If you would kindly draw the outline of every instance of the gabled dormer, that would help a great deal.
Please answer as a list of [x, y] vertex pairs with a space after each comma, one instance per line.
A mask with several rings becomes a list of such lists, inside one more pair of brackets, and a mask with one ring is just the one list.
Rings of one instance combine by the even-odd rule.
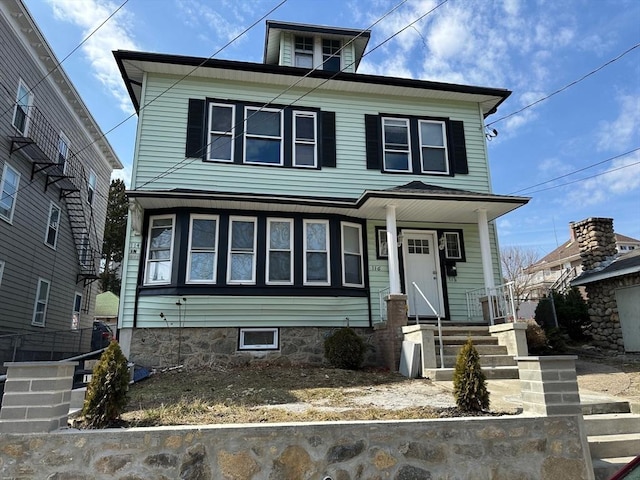
[[370, 30], [357, 30], [283, 22], [267, 21], [265, 42], [264, 63], [268, 64], [331, 71], [341, 71], [355, 73], [360, 62], [370, 37]]

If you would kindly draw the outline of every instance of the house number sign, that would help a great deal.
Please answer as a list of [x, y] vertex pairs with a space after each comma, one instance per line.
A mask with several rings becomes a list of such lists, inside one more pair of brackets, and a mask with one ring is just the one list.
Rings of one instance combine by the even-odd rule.
[[134, 260], [138, 260], [140, 257], [140, 246], [141, 246], [140, 242], [130, 242], [129, 251], [129, 259]]

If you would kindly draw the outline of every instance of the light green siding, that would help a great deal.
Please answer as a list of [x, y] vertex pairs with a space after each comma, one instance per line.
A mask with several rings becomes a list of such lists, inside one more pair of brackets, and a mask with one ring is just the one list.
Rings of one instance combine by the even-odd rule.
[[[145, 87], [146, 99], [157, 99], [144, 108], [136, 167], [136, 188], [159, 190], [180, 187], [202, 190], [317, 196], [322, 197], [357, 197], [366, 189], [383, 189], [418, 180], [431, 184], [480, 192], [490, 191], [482, 125], [477, 105], [452, 102], [420, 102], [413, 98], [371, 96], [322, 91], [315, 91], [297, 104], [336, 112], [337, 168], [324, 168], [320, 170], [286, 169], [276, 167], [209, 163], [196, 159], [184, 160], [186, 132], [187, 106], [189, 98], [215, 98], [267, 103], [283, 91], [281, 87], [270, 88], [262, 85], [217, 82], [187, 78], [169, 90], [178, 78], [148, 74]], [[379, 112], [451, 118], [464, 121], [469, 169], [469, 175], [435, 176], [403, 174], [390, 175], [366, 169], [364, 115]], [[293, 89], [275, 101], [280, 104], [291, 104], [309, 90]], [[181, 161], [180, 167], [168, 175], [155, 179]]]
[[288, 32], [282, 32], [280, 39], [280, 52], [279, 65], [284, 66], [294, 66], [293, 61], [294, 39], [294, 35]]
[[[331, 327], [342, 326], [365, 327], [369, 326], [367, 298], [329, 297], [278, 297], [210, 296], [145, 296], [139, 298], [139, 312], [137, 322], [138, 328], [163, 327], [178, 327], [180, 322], [177, 300], [182, 300], [182, 327], [234, 327], [238, 326], [249, 327], [295, 327], [302, 326]], [[160, 317], [161, 311], [166, 319]]]

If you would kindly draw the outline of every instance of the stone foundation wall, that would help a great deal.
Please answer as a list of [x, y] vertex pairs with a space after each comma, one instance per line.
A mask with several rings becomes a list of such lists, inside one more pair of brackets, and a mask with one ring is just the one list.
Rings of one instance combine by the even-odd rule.
[[3, 478], [67, 480], [146, 479], [223, 480], [349, 480], [364, 479], [417, 480], [437, 478], [512, 480], [585, 480], [594, 478], [588, 467], [589, 451], [580, 415], [554, 417], [513, 417], [384, 422], [358, 422], [153, 428], [82, 431], [67, 430], [48, 434], [0, 435], [0, 463]]
[[623, 277], [586, 285], [586, 290], [588, 298], [589, 314], [591, 322], [591, 327], [589, 332], [593, 338], [593, 344], [602, 348], [617, 350], [624, 353], [624, 344], [615, 293], [616, 289], [640, 284], [640, 273]]
[[[280, 349], [269, 351], [238, 351], [238, 341], [239, 329], [234, 327], [228, 328], [174, 328], [134, 329], [131, 340], [129, 361], [148, 367], [163, 367], [181, 364], [188, 368], [217, 365], [236, 366], [245, 365], [258, 361], [284, 365], [295, 364], [304, 364], [321, 365], [327, 363], [324, 354], [324, 340], [339, 328], [308, 327], [292, 328], [280, 328]], [[364, 364], [377, 365], [373, 328], [353, 328], [370, 347]]]

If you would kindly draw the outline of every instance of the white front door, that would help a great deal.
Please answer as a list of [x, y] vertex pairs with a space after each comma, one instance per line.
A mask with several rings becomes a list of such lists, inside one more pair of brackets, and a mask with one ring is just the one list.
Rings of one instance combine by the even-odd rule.
[[444, 316], [440, 268], [437, 249], [436, 232], [403, 230], [402, 248], [406, 290], [409, 312], [409, 316], [435, 316], [433, 312], [422, 297], [413, 286], [414, 281], [437, 312]]

